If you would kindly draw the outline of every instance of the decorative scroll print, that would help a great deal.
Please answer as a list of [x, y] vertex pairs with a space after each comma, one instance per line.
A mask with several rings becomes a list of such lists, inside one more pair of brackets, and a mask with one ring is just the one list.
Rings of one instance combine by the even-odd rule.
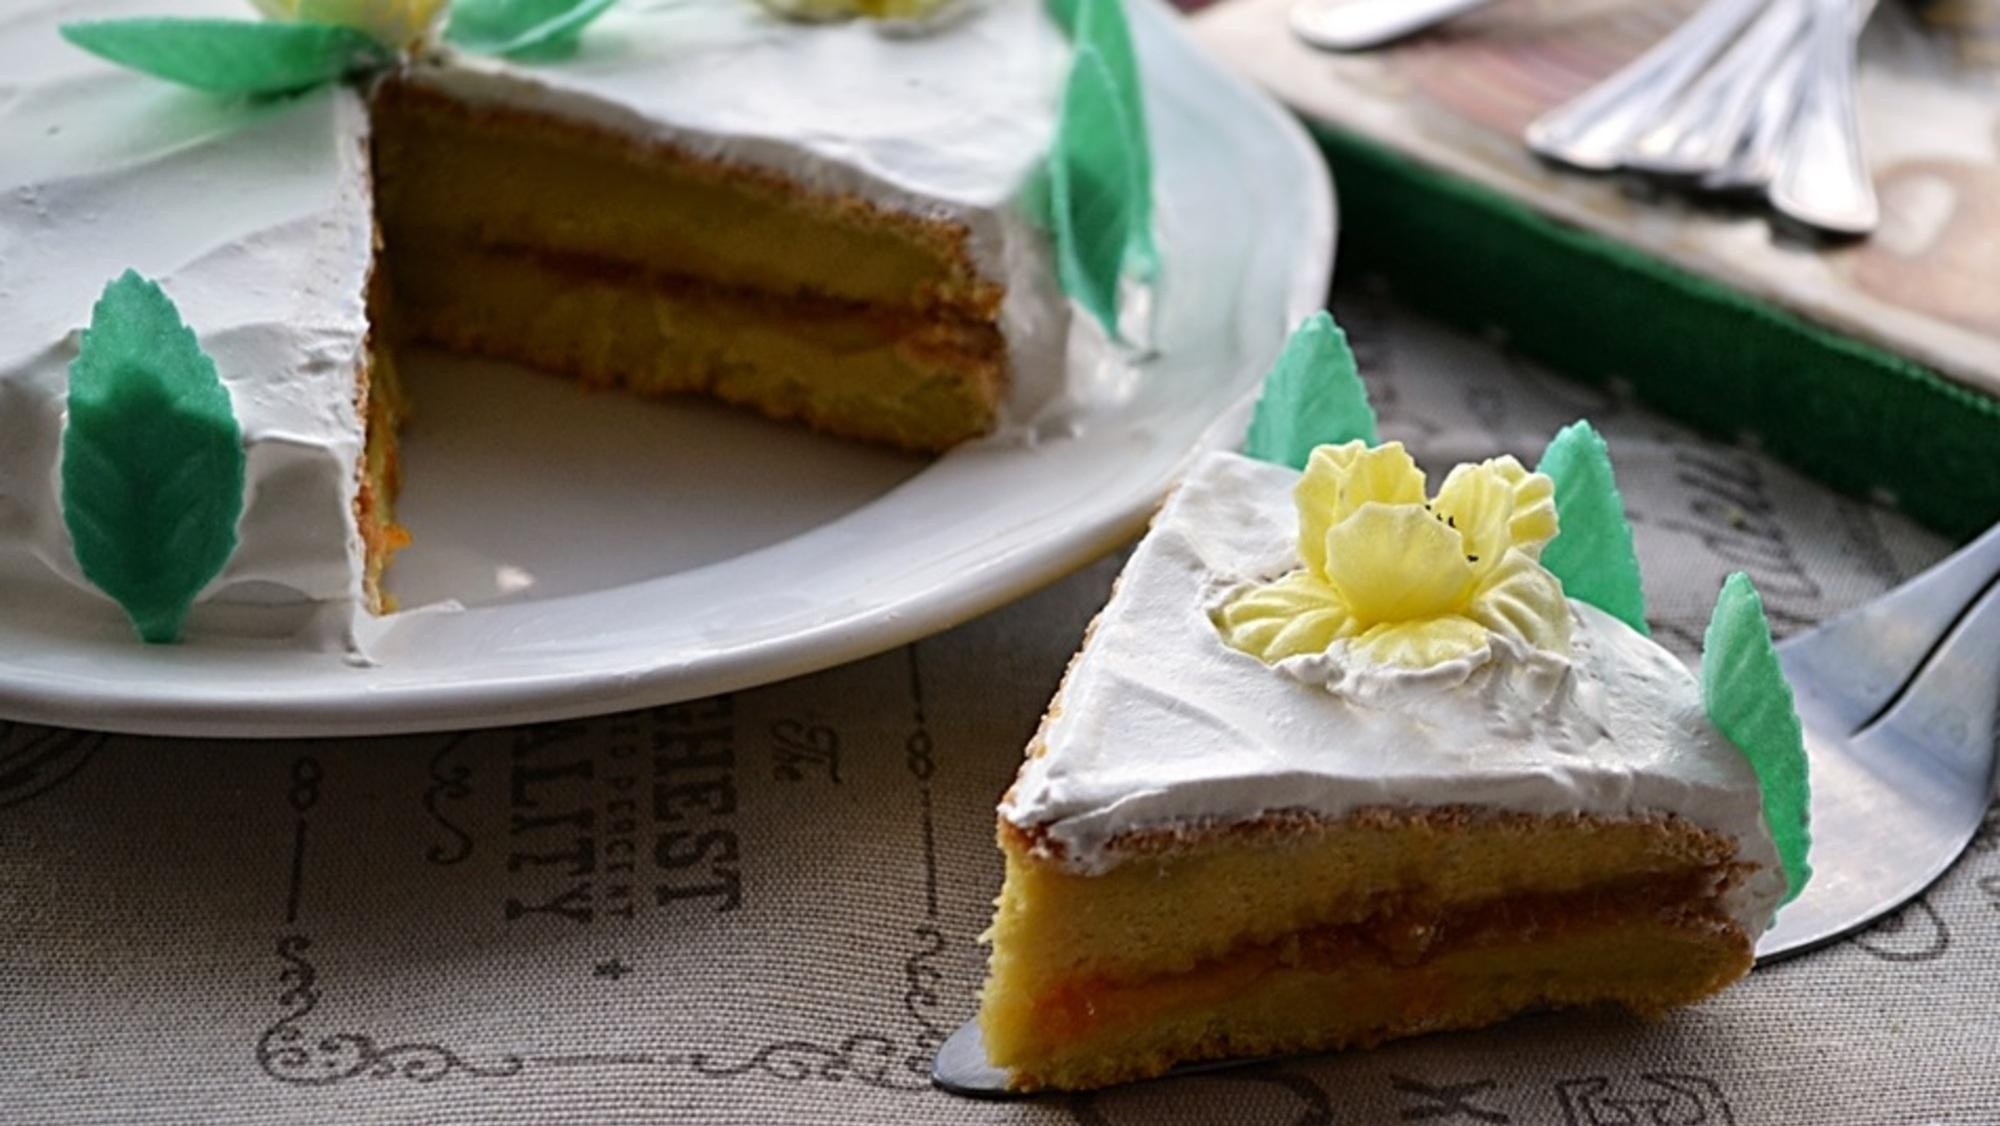
[[298, 1086], [328, 1086], [359, 1077], [433, 1083], [457, 1072], [488, 1080], [518, 1075], [525, 1065], [520, 1056], [510, 1054], [489, 1065], [474, 1064], [442, 1045], [422, 1042], [379, 1043], [365, 1033], [343, 1031], [314, 1038], [298, 1026], [321, 1002], [316, 968], [304, 957], [312, 942], [304, 935], [290, 934], [279, 938], [276, 954], [284, 964], [279, 980], [285, 987], [278, 1000], [285, 1014], [261, 1034], [255, 1052], [259, 1067], [275, 1081]]
[[430, 844], [425, 857], [432, 864], [446, 866], [457, 864], [469, 858], [473, 850], [471, 836], [439, 809], [440, 802], [461, 800], [471, 795], [472, 767], [464, 763], [449, 762], [452, 755], [464, 742], [467, 736], [461, 733], [451, 737], [431, 758], [428, 769], [431, 781], [423, 796], [423, 806], [429, 817], [449, 838], [446, 842]]
[[916, 644], [907, 645], [913, 726], [905, 745], [905, 767], [919, 788], [922, 859], [925, 879], [925, 921], [911, 932], [919, 944], [905, 960], [904, 1011], [916, 1028], [915, 1042], [906, 1063], [908, 1070], [920, 1079], [927, 1079], [936, 1048], [943, 1043], [948, 1033], [935, 1019], [942, 1003], [939, 990], [944, 975], [934, 963], [946, 950], [946, 938], [939, 927], [938, 878], [933, 791], [933, 778], [936, 771], [935, 745], [927, 725], [924, 694]]
[[825, 724], [804, 722], [790, 718], [781, 720], [771, 726], [774, 777], [781, 781], [796, 783], [805, 780], [810, 774], [823, 776], [834, 785], [840, 784], [841, 747], [838, 733]]
[[906, 1063], [909, 1070], [920, 1078], [927, 1077], [937, 1048], [945, 1041], [947, 1034], [935, 1018], [942, 1004], [939, 988], [943, 982], [943, 974], [933, 961], [945, 951], [945, 940], [941, 931], [931, 924], [917, 927], [914, 934], [921, 944], [906, 960], [904, 969], [906, 986], [903, 998], [904, 1011], [916, 1029], [915, 1042]]
[[36, 726], [0, 720], [0, 810], [19, 806], [59, 786], [80, 772], [108, 739], [102, 734]]
[[[509, 1079], [531, 1070], [570, 1068], [664, 1069], [711, 1080], [757, 1077], [788, 1083], [857, 1084], [912, 1095], [930, 1090], [928, 1072], [931, 1055], [944, 1036], [932, 1014], [940, 1005], [941, 974], [932, 962], [945, 951], [944, 934], [931, 924], [914, 930], [920, 946], [906, 959], [904, 1007], [918, 1027], [914, 1041], [873, 1032], [856, 1033], [831, 1046], [802, 1039], [764, 1044], [737, 1060], [709, 1053], [595, 1052], [537, 1055], [509, 1053], [480, 1061], [436, 1041], [384, 1040], [364, 1031], [312, 1032], [306, 1027], [324, 1000], [317, 966], [308, 957], [313, 940], [292, 929], [301, 921], [310, 823], [325, 789], [325, 770], [317, 757], [302, 754], [290, 762], [284, 798], [294, 822], [284, 916], [286, 931], [277, 938], [280, 1016], [257, 1037], [254, 1054], [260, 1070], [274, 1081], [296, 1087], [326, 1087], [357, 1079], [431, 1084], [450, 1077], [489, 1081]], [[439, 804], [470, 796], [472, 768], [451, 758], [465, 737], [457, 736], [431, 758], [424, 809], [451, 838], [433, 845], [426, 858], [438, 865], [458, 864], [473, 851], [469, 834], [445, 816]], [[935, 862], [928, 798], [929, 754], [927, 735], [911, 744], [910, 768], [925, 787], [923, 836], [930, 918], [936, 919]], [[599, 965], [594, 976], [616, 980], [631, 970], [617, 959]], [[825, 745], [826, 740], [802, 728], [798, 738], [808, 745]]]
[[1919, 898], [1852, 939], [1854, 945], [1879, 960], [1895, 963], [1915, 963], [1932, 961], [1944, 956], [1951, 944], [1949, 929], [1925, 896]]
[[1640, 1075], [1636, 1083], [1615, 1084], [1610, 1077], [1596, 1076], [1566, 1080], [1555, 1085], [1567, 1126], [1677, 1126], [1696, 1123], [1705, 1126], [1736, 1126], [1733, 1109], [1715, 1081], [1703, 1076], [1666, 1072], [1651, 1072]]
[[729, 1078], [754, 1073], [788, 1083], [826, 1082], [835, 1084], [856, 1082], [884, 1090], [916, 1092], [929, 1090], [928, 1078], [909, 1074], [910, 1053], [896, 1039], [876, 1034], [862, 1033], [849, 1036], [834, 1048], [803, 1040], [781, 1041], [764, 1046], [739, 1063], [721, 1064], [705, 1053], [691, 1053], [684, 1060], [697, 1074], [712, 1078]]
[[[298, 1027], [321, 1003], [317, 968], [304, 956], [312, 941], [303, 934], [289, 933], [279, 937], [275, 951], [281, 962], [279, 1005], [283, 1014], [258, 1037], [254, 1054], [261, 1071], [278, 1082], [298, 1086], [328, 1086], [358, 1077], [431, 1083], [455, 1073], [490, 1079], [517, 1075], [525, 1065], [519, 1056], [509, 1055], [490, 1065], [473, 1064], [441, 1044], [400, 1042], [383, 1045], [364, 1032], [338, 1032], [315, 1038]], [[321, 799], [325, 772], [317, 757], [302, 755], [292, 761], [285, 799], [295, 818], [285, 910], [285, 925], [295, 925], [300, 916], [310, 815]], [[435, 776], [438, 759], [432, 761]]]

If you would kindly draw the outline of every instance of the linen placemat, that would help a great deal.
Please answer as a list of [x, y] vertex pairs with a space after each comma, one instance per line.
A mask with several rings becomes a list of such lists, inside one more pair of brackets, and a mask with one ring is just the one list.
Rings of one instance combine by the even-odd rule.
[[[1653, 1024], [1609, 1014], [1562, 1014], [1253, 1070], [1010, 1105], [958, 1101], [928, 1088], [928, 1054], [974, 1007], [985, 955], [978, 943], [1000, 876], [992, 807], [1119, 561], [1115, 558], [955, 631], [822, 674], [733, 695], [584, 721], [480, 732], [364, 740], [228, 743], [147, 739], [0, 724], [0, 1114], [9, 1123], [1291, 1123], [1643, 1125], [2000, 1123], [2000, 819], [1930, 895], [1860, 938], [1763, 972], [1708, 1003]], [[1658, 637], [1691, 656], [1722, 577], [1740, 568], [1755, 576], [1781, 633], [1886, 591], [1940, 555], [1945, 545], [1898, 515], [1841, 498], [1750, 451], [1702, 441], [1614, 396], [1557, 380], [1501, 351], [1358, 297], [1343, 306], [1388, 437], [1405, 440], [1433, 469], [1506, 451], [1531, 461], [1558, 425], [1588, 415], [1611, 441], [1633, 515]]]

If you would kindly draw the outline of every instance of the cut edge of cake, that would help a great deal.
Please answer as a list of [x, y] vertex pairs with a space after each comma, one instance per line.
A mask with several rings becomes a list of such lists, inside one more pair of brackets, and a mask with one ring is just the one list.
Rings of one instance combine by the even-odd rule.
[[[1331, 820], [1292, 810], [1245, 823], [1138, 834], [1114, 845], [1115, 867], [1101, 876], [1067, 870], [1036, 834], [1003, 822], [998, 834], [1006, 871], [989, 940], [995, 950], [979, 1018], [991, 1063], [1008, 1070], [1015, 1089], [1094, 1087], [1158, 1075], [1181, 1062], [1366, 1047], [1403, 1035], [1482, 1025], [1525, 1010], [1614, 1003], [1647, 1018], [1712, 994], [1750, 969], [1753, 940], [1732, 917], [1727, 898], [1750, 871], [1729, 840], [1674, 816], [1548, 816], [1459, 806], [1424, 809], [1368, 808]], [[1463, 879], [1447, 890], [1403, 878], [1408, 869], [1449, 867], [1476, 853], [1486, 861], [1458, 873], [1533, 872], [1533, 880]], [[1679, 956], [1644, 975], [1606, 975], [1611, 958], [1646, 962], [1649, 944], [1669, 944]], [[1298, 898], [1283, 889], [1301, 884], [1342, 888], [1339, 895]], [[1536, 955], [1532, 948], [1553, 940], [1562, 948]], [[1244, 928], [1236, 917], [1262, 920], [1262, 928]]]
[[[816, 190], [767, 168], [701, 156], [671, 142], [615, 132], [593, 122], [501, 105], [466, 103], [407, 76], [389, 76], [373, 90], [378, 197], [402, 330], [409, 338], [652, 396], [701, 393], [827, 433], [935, 455], [993, 430], [1007, 392], [1010, 355], [999, 321], [1007, 288], [978, 269], [963, 221], [886, 207], [851, 194]], [[534, 175], [550, 198], [569, 191], [647, 204], [538, 221], [531, 190], [508, 207], [495, 199]], [[447, 182], [459, 176], [510, 186], [471, 191]], [[589, 165], [598, 180], [566, 181], [565, 165]], [[689, 215], [709, 216], [702, 239], [688, 238]], [[787, 239], [796, 253], [790, 258], [757, 240]]]
[[[1161, 1074], [1179, 1062], [1365, 1047], [1402, 1035], [1486, 1025], [1527, 1009], [1609, 1004], [1649, 1018], [1715, 993], [1751, 968], [1756, 926], [1776, 904], [1770, 861], [1735, 833], [1666, 809], [1532, 811], [1476, 802], [1358, 802], [1334, 814], [1276, 805], [1252, 816], [1193, 817], [1088, 834], [1083, 856], [1048, 822], [1016, 815], [1021, 786], [1050, 753], [1049, 741], [1113, 612], [1128, 606], [1149, 545], [1143, 542], [1077, 650], [1001, 806], [997, 835], [1006, 870], [988, 942], [993, 952], [978, 1018], [989, 1057], [1017, 1090], [1090, 1088]], [[1157, 513], [1148, 541], [1179, 516], [1175, 506], [1205, 471], [1199, 463]], [[1576, 606], [1598, 629], [1630, 630], [1607, 615]], [[1227, 470], [1259, 463], [1217, 453]]]

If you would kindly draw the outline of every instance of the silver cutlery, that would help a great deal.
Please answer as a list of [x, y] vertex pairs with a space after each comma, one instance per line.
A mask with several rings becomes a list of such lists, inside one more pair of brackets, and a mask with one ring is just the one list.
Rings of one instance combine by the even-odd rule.
[[1337, 51], [1357, 51], [1376, 47], [1494, 2], [1496, 0], [1301, 0], [1291, 8], [1290, 21], [1294, 33], [1314, 46]]
[[1637, 136], [1620, 155], [1623, 166], [1659, 175], [1696, 177], [1714, 173], [1729, 163], [1775, 72], [1793, 52], [1806, 26], [1805, 0], [1771, 0], [1743, 34], [1669, 106], [1654, 125]]
[[[1759, 967], [1812, 950], [1854, 933], [1923, 893], [1965, 851], [1995, 797], [1996, 749], [2000, 749], [2000, 525], [1900, 589], [1779, 645], [1780, 659], [1795, 693], [1809, 754], [1813, 877], [1800, 897], [1785, 906], [1756, 947]], [[968, 1021], [941, 1045], [933, 1063], [933, 1082], [948, 1092], [975, 1098], [1012, 1099], [1004, 1072], [989, 1065], [976, 1021]], [[1213, 1061], [1180, 1066], [1169, 1074], [1182, 1075], [1270, 1062], [1260, 1058]]]
[[[1867, 235], [1879, 222], [1879, 209], [1861, 146], [1854, 101], [1855, 46], [1877, 0], [1708, 0], [1660, 42], [1602, 82], [1530, 123], [1525, 138], [1531, 149], [1549, 159], [1591, 172], [1626, 170], [1669, 177], [1707, 190], [1762, 192], [1782, 216], [1833, 235]], [[1295, 35], [1319, 47], [1356, 51], [1378, 45], [1491, 2], [1487, 0], [1299, 0], [1289, 14]]]
[[1759, 96], [1734, 151], [1719, 168], [1703, 176], [1699, 185], [1705, 189], [1722, 192], [1765, 191], [1775, 178], [1780, 153], [1796, 111], [1805, 70], [1803, 52], [1794, 50], [1784, 57]]
[[1618, 169], [1630, 140], [1645, 131], [1680, 92], [1689, 87], [1757, 15], [1766, 0], [1711, 0], [1665, 39], [1603, 82], [1531, 123], [1525, 134], [1529, 147], [1543, 156], [1586, 170], [1606, 172]]
[[1813, 0], [1806, 44], [1806, 70], [1797, 111], [1780, 156], [1769, 195], [1774, 208], [1799, 222], [1836, 234], [1861, 235], [1873, 231], [1879, 219], [1878, 205], [1862, 150], [1854, 98], [1854, 68], [1858, 30], [1873, 6], [1872, 0], [1860, 0], [1858, 20], [1855, 0]]

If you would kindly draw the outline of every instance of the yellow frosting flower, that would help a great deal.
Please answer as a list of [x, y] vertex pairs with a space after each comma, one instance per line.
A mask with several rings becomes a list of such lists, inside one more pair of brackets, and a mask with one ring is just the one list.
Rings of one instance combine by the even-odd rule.
[[250, 0], [268, 19], [333, 24], [358, 29], [390, 49], [404, 49], [425, 38], [441, 18], [448, 0]]
[[1226, 643], [1271, 665], [1293, 656], [1321, 653], [1344, 641], [1352, 654], [1376, 662], [1420, 669], [1476, 653], [1496, 634], [1538, 649], [1568, 653], [1571, 616], [1559, 581], [1539, 564], [1541, 549], [1558, 532], [1551, 479], [1525, 470], [1512, 456], [1457, 466], [1427, 503], [1425, 476], [1399, 442], [1370, 448], [1359, 442], [1316, 448], [1296, 489], [1302, 569], [1237, 596], [1215, 614]]

